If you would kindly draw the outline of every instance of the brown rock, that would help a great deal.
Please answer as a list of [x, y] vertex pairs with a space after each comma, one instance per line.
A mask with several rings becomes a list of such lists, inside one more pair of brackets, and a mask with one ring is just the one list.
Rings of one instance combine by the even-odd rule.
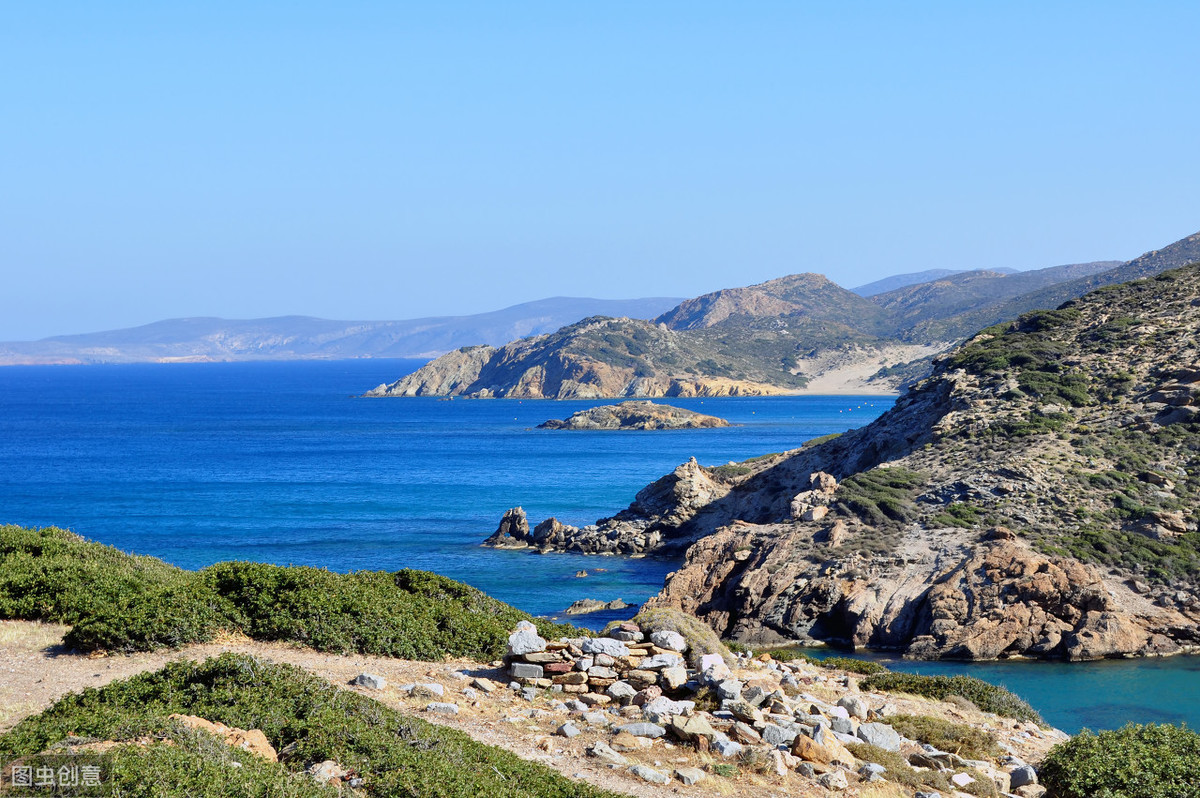
[[278, 762], [278, 754], [261, 730], [244, 730], [230, 727], [195, 716], [173, 714], [168, 717], [189, 728], [205, 731], [222, 739], [226, 744], [246, 751], [268, 761]]

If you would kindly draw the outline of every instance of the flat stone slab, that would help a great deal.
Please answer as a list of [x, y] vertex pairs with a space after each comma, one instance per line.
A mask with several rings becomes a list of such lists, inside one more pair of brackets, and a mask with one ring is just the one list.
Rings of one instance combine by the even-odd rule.
[[651, 723], [641, 722], [623, 725], [617, 728], [617, 732], [624, 732], [637, 737], [642, 737], [655, 739], [661, 737], [666, 733], [664, 727]]
[[665, 784], [669, 783], [670, 779], [667, 774], [644, 765], [636, 765], [630, 768], [630, 773], [647, 782], [658, 784]]

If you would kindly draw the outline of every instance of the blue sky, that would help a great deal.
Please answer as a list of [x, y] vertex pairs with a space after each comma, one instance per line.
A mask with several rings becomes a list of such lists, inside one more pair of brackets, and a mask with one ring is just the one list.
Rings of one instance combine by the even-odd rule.
[[850, 287], [893, 273], [931, 268], [1039, 267], [1098, 259], [1126, 259], [1200, 230], [1200, 71], [1194, 58], [1200, 3], [714, 3], [692, 2], [520, 3], [231, 3], [11, 2], [0, 5], [0, 341], [112, 328], [180, 316], [255, 317], [296, 313], [348, 320], [478, 312], [545, 296], [683, 296], [814, 270]]

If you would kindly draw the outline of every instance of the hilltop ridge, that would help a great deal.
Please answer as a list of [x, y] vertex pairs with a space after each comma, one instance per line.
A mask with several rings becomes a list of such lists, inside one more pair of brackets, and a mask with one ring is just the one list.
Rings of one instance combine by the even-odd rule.
[[794, 274], [754, 285], [724, 289], [683, 301], [651, 321], [593, 317], [546, 335], [514, 341], [498, 348], [470, 348], [451, 353], [393, 383], [380, 385], [366, 394], [373, 397], [451, 395], [518, 398], [627, 398], [689, 396], [765, 395], [788, 392], [885, 393], [897, 391], [929, 373], [931, 359], [980, 328], [1034, 309], [1051, 307], [1094, 288], [1157, 273], [1200, 256], [1200, 233], [1128, 262], [1106, 261], [1066, 265], [1025, 272], [961, 271], [862, 297], [815, 273]]

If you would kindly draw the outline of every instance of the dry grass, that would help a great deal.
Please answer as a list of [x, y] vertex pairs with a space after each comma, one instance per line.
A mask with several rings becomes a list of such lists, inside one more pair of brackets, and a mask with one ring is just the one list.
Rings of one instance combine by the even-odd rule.
[[9, 650], [20, 651], [40, 651], [61, 644], [64, 634], [71, 627], [59, 624], [21, 622], [23, 621], [0, 621], [0, 645]]

